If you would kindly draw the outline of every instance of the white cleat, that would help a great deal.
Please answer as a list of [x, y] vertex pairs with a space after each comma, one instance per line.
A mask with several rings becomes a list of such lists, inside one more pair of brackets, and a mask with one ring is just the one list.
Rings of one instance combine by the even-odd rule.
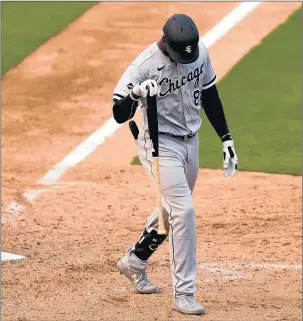
[[172, 308], [184, 314], [195, 315], [200, 315], [205, 313], [204, 309], [195, 299], [193, 295], [182, 295], [182, 296], [175, 298], [173, 304], [172, 303]]
[[130, 269], [124, 261], [123, 259], [122, 259], [118, 261], [117, 266], [121, 274], [125, 275], [132, 283], [134, 287], [139, 293], [144, 294], [149, 294], [156, 293], [157, 291], [156, 287], [148, 280], [145, 272], [135, 272]]

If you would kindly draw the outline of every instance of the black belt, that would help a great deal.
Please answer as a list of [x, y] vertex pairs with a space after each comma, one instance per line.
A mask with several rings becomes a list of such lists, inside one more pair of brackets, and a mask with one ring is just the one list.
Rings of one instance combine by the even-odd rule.
[[172, 137], [179, 140], [184, 141], [185, 141], [195, 136], [196, 134], [196, 133], [192, 135], [178, 136], [167, 133], [161, 132], [158, 133], [164, 135], [171, 137]]

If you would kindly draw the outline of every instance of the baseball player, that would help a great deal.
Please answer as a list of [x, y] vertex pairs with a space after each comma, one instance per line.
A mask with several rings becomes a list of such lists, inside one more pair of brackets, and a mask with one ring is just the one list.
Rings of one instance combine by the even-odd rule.
[[123, 258], [117, 262], [118, 269], [131, 281], [135, 289], [141, 293], [156, 293], [156, 287], [147, 279], [146, 272], [149, 259], [166, 237], [157, 233], [158, 210], [163, 210], [163, 216], [169, 221], [169, 233], [170, 251], [174, 296], [172, 308], [186, 314], [204, 314], [204, 308], [194, 299], [196, 272], [196, 236], [195, 213], [192, 195], [198, 172], [198, 154], [199, 143], [198, 132], [201, 126], [200, 108], [203, 108], [207, 117], [223, 143], [223, 164], [225, 177], [235, 175], [238, 161], [233, 140], [228, 127], [220, 98], [215, 84], [216, 75], [212, 67], [208, 51], [204, 44], [200, 41], [197, 27], [191, 18], [183, 14], [175, 14], [167, 20], [163, 28], [163, 36], [159, 41], [152, 44], [146, 49], [129, 65], [116, 86], [113, 96], [113, 116], [118, 123], [123, 123], [131, 119], [138, 108], [142, 108], [142, 128], [136, 142], [139, 157], [142, 164], [152, 179], [152, 145], [149, 135], [146, 108], [147, 95], [156, 95], [158, 110], [160, 177], [163, 209], [155, 209], [146, 220], [145, 228], [137, 243], [130, 247]]

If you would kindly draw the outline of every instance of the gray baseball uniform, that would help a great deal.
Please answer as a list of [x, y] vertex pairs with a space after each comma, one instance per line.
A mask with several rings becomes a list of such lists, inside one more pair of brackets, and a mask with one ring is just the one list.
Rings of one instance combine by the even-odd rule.
[[[158, 48], [157, 43], [153, 43], [137, 57], [124, 73], [114, 91], [113, 99], [118, 99], [127, 96], [135, 85], [149, 79], [155, 80], [160, 88], [160, 92], [157, 96], [159, 136], [160, 181], [164, 216], [168, 217], [170, 228], [170, 253], [175, 297], [182, 294], [193, 294], [195, 290], [196, 264], [196, 237], [195, 214], [192, 193], [196, 182], [198, 170], [198, 134], [187, 140], [183, 140], [168, 136], [162, 133], [178, 136], [193, 135], [197, 133], [200, 128], [202, 121], [200, 116], [201, 102], [201, 97], [203, 90], [213, 86], [216, 80], [216, 76], [213, 70], [207, 48], [200, 40], [199, 45], [199, 58], [192, 64], [179, 64], [172, 61]], [[136, 142], [140, 161], [153, 179], [152, 166], [152, 148], [149, 136], [146, 108], [146, 99], [141, 98], [139, 104], [143, 111], [142, 130]], [[127, 252], [129, 265], [136, 271], [145, 271], [148, 261], [143, 261], [134, 255], [134, 245]], [[149, 231], [157, 228], [157, 208], [146, 220], [145, 229]]]

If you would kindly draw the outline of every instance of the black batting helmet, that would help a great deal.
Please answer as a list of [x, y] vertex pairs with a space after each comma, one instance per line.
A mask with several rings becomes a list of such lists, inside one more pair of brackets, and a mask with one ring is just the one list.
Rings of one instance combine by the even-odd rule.
[[179, 63], [186, 64], [191, 63], [198, 59], [199, 53], [199, 46], [198, 48], [199, 36], [198, 30], [192, 19], [188, 16], [184, 14], [175, 14], [167, 20], [163, 28], [165, 43], [166, 50], [172, 60]]

